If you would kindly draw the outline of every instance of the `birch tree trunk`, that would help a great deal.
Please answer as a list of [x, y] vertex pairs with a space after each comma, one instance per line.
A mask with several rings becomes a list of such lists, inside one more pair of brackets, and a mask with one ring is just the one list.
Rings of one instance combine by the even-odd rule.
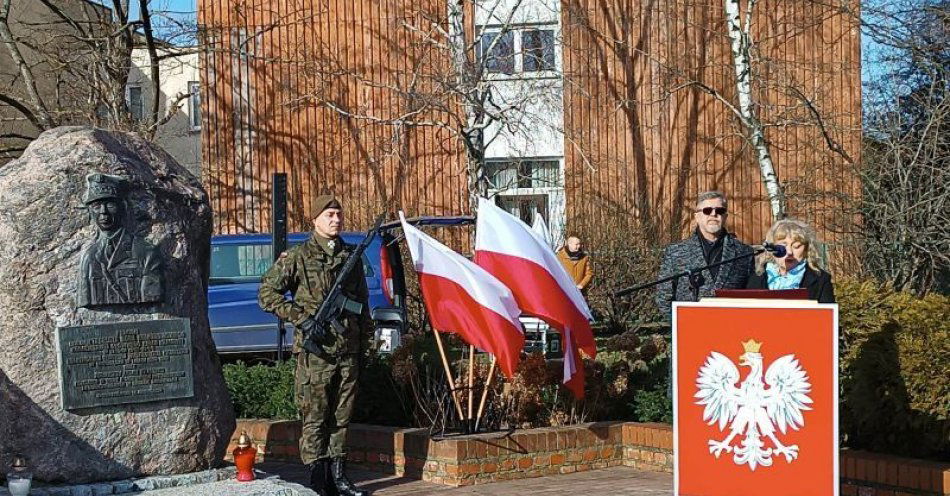
[[736, 77], [736, 85], [739, 107], [748, 140], [755, 150], [762, 180], [768, 194], [773, 221], [784, 218], [786, 214], [786, 205], [784, 193], [774, 168], [768, 144], [765, 138], [764, 129], [756, 114], [752, 100], [751, 69], [750, 59], [751, 43], [750, 28], [756, 0], [748, 0], [744, 27], [741, 22], [740, 15], [739, 0], [724, 0], [727, 29], [730, 39]]

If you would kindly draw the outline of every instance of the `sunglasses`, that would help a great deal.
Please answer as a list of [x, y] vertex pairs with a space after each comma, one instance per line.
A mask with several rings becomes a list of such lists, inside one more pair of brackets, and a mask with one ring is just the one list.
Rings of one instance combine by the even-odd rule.
[[720, 216], [726, 215], [727, 211], [727, 207], [706, 207], [696, 211], [702, 213], [707, 216], [712, 215], [713, 212]]

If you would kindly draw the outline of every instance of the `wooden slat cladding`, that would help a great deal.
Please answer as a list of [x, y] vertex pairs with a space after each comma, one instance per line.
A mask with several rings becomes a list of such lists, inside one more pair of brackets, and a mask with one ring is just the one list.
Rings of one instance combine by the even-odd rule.
[[[205, 148], [207, 159], [204, 180], [213, 198], [217, 233], [257, 232], [270, 230], [269, 200], [272, 172], [288, 173], [290, 230], [308, 230], [309, 198], [326, 191], [341, 195], [351, 211], [351, 228], [361, 228], [385, 208], [406, 210], [406, 214], [462, 214], [467, 207], [464, 167], [457, 144], [444, 129], [376, 123], [406, 113], [410, 101], [397, 95], [414, 83], [414, 73], [434, 67], [432, 49], [420, 43], [404, 25], [426, 25], [422, 15], [433, 17], [444, 11], [435, 0], [430, 11], [424, 1], [409, 3], [393, 0], [305, 0], [258, 1], [201, 0], [199, 18], [206, 47], [203, 61], [205, 100]], [[346, 112], [368, 118], [345, 118]]]
[[[693, 198], [702, 190], [719, 189], [730, 195], [731, 227], [745, 240], [761, 240], [772, 221], [754, 153], [746, 144], [731, 109], [692, 81], [716, 91], [729, 101], [735, 102], [735, 79], [722, 2], [702, 0], [564, 0], [562, 14], [564, 44], [566, 163], [568, 226], [613, 215], [633, 215], [641, 230], [654, 230], [662, 239], [680, 237], [690, 224]], [[860, 73], [858, 28], [840, 6], [806, 0], [780, 1], [759, 1], [753, 23], [755, 94], [779, 176], [787, 188], [790, 215], [814, 222], [825, 239], [835, 240], [837, 228], [850, 220], [843, 215], [841, 195], [857, 195], [858, 187], [849, 162], [829, 149], [809, 105], [818, 111], [830, 137], [842, 145], [853, 162], [860, 158]]]
[[[413, 76], [441, 71], [448, 62], [445, 51], [424, 43], [412, 27], [424, 31], [445, 20], [446, 0], [199, 0], [199, 20], [207, 47], [204, 58], [205, 181], [214, 202], [217, 233], [268, 231], [270, 177], [275, 170], [289, 173], [291, 230], [308, 229], [309, 197], [323, 191], [334, 191], [354, 206], [354, 228], [362, 228], [385, 205], [414, 214], [468, 214], [464, 156], [455, 136], [438, 127], [382, 125], [372, 119], [342, 117], [342, 112], [388, 119], [408, 113], [414, 103], [404, 95], [416, 85], [434, 84], [431, 78]], [[687, 81], [699, 81], [732, 102], [735, 84], [721, 1], [707, 0], [562, 0], [566, 206], [569, 226], [613, 216], [634, 217], [661, 239], [678, 238], [689, 224], [692, 198], [701, 190], [722, 189], [731, 195], [731, 226], [745, 240], [761, 239], [771, 220], [756, 162], [729, 107]], [[845, 159], [830, 151], [809, 109], [789, 88], [796, 88], [820, 114], [829, 136], [841, 144], [854, 161], [859, 160], [860, 128], [859, 30], [839, 6], [804, 0], [759, 0], [754, 22], [756, 94], [780, 178], [788, 185], [790, 212], [823, 227], [840, 224], [840, 195], [857, 195], [858, 188]], [[824, 238], [833, 238], [832, 229], [823, 230]]]

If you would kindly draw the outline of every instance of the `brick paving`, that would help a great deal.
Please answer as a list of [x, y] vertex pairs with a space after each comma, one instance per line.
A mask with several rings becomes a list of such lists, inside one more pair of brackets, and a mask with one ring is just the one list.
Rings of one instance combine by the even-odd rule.
[[[669, 495], [672, 491], [672, 475], [667, 473], [644, 472], [628, 467], [614, 467], [605, 469], [570, 474], [492, 483], [463, 487], [452, 487], [427, 483], [422, 481], [355, 469], [350, 470], [351, 477], [359, 486], [370, 490], [378, 496], [429, 495], [480, 495], [509, 496], [529, 494], [536, 496], [585, 494], [639, 496], [650, 496]], [[266, 472], [280, 476], [282, 480], [304, 484], [308, 482], [305, 468], [300, 465], [268, 462], [255, 467]]]

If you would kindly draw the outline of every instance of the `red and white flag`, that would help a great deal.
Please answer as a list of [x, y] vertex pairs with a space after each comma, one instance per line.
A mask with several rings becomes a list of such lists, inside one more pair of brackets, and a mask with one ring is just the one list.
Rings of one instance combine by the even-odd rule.
[[432, 325], [437, 331], [457, 333], [464, 341], [494, 355], [501, 370], [509, 378], [514, 376], [524, 344], [524, 335], [518, 318], [521, 312], [510, 290], [484, 269], [407, 223], [400, 211], [400, 220], [416, 271], [419, 275], [422, 294]]
[[563, 383], [580, 399], [584, 394], [584, 373], [578, 350], [582, 350], [592, 358], [596, 355], [596, 346], [590, 323], [592, 317], [586, 301], [569, 275], [558, 260], [556, 254], [539, 235], [519, 219], [499, 208], [492, 202], [482, 198], [479, 203], [476, 231], [475, 262], [496, 277], [512, 291], [519, 307], [527, 314], [540, 318], [563, 333], [564, 365]]

